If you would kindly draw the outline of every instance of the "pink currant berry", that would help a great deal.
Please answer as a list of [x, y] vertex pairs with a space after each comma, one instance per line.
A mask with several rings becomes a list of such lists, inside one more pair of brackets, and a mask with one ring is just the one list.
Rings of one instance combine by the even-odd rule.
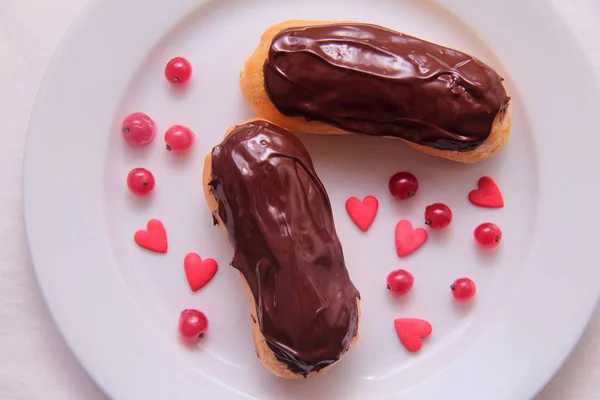
[[138, 111], [126, 117], [122, 124], [122, 134], [125, 140], [129, 145], [136, 146], [142, 146], [151, 142], [155, 136], [156, 128], [154, 121], [147, 115]]
[[418, 181], [416, 177], [412, 174], [408, 172], [398, 172], [391, 177], [389, 181], [389, 191], [396, 199], [401, 200], [407, 199], [415, 196], [418, 190]]
[[483, 223], [476, 228], [474, 232], [474, 237], [476, 241], [482, 248], [489, 249], [498, 246], [502, 238], [502, 233], [499, 227], [492, 223]]
[[138, 196], [143, 196], [147, 195], [151, 191], [152, 191], [155, 185], [155, 179], [152, 173], [146, 169], [142, 168], [135, 168], [128, 173], [127, 180], [127, 185], [130, 191], [134, 194]]
[[475, 295], [476, 291], [476, 285], [471, 279], [467, 278], [460, 278], [454, 281], [451, 286], [452, 294], [455, 299], [459, 301], [465, 301], [471, 299]]
[[438, 230], [442, 229], [448, 226], [452, 219], [452, 212], [450, 208], [446, 205], [441, 203], [435, 203], [426, 207], [425, 214], [425, 224], [428, 225], [431, 229]]
[[174, 125], [167, 130], [164, 137], [166, 144], [166, 149], [169, 151], [185, 151], [189, 149], [193, 142], [195, 137], [194, 133], [188, 128], [184, 126], [180, 125]]
[[169, 82], [175, 85], [182, 85], [186, 83], [190, 79], [192, 72], [192, 67], [188, 60], [182, 57], [175, 57], [168, 62], [165, 68], [165, 76]]
[[183, 339], [189, 342], [194, 342], [203, 337], [208, 327], [208, 320], [204, 313], [193, 309], [186, 309], [181, 312], [179, 319], [179, 331]]
[[414, 282], [414, 278], [412, 274], [405, 270], [400, 269], [400, 270], [393, 271], [388, 275], [387, 280], [387, 287], [393, 294], [398, 295], [403, 295], [407, 293], [412, 287]]

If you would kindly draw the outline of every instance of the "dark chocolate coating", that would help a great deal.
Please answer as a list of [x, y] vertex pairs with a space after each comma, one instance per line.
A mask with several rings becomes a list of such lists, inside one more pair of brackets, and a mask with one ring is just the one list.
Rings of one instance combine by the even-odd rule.
[[500, 76], [484, 63], [466, 54], [381, 27], [367, 24], [342, 23], [285, 29], [273, 38], [264, 68], [265, 89], [275, 107], [285, 116], [299, 116], [329, 124], [348, 131], [367, 135], [396, 137], [437, 149], [467, 151], [478, 147], [491, 133], [493, 121], [499, 113], [503, 116], [509, 100]]
[[348, 348], [357, 333], [358, 315], [357, 299], [359, 295], [351, 281], [345, 266], [342, 248], [336, 233], [329, 198], [314, 169], [311, 158], [302, 143], [290, 132], [265, 121], [255, 121], [236, 127], [212, 152], [212, 173], [210, 185], [212, 193], [218, 202], [217, 214], [225, 225], [235, 251], [231, 265], [242, 273], [254, 296], [259, 325], [268, 345], [279, 360], [285, 363], [291, 371], [301, 374], [318, 371], [336, 361]]

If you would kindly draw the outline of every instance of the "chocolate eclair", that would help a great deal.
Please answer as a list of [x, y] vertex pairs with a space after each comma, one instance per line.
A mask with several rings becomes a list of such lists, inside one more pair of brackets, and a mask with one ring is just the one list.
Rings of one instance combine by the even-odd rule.
[[329, 197], [315, 171], [311, 158], [303, 144], [291, 132], [264, 120], [251, 120], [229, 129], [222, 143], [214, 147], [205, 160], [203, 178], [206, 200], [217, 224], [228, 232], [229, 239], [235, 250], [231, 265], [239, 271], [250, 302], [251, 323], [256, 351], [264, 366], [274, 374], [286, 378], [300, 378], [324, 372], [341, 357], [358, 339], [359, 307], [359, 293], [351, 281], [346, 268], [341, 245], [336, 233]]
[[473, 163], [489, 157], [504, 145], [510, 133], [509, 99], [499, 74], [481, 61], [467, 54], [376, 25], [350, 22], [287, 21], [269, 28], [263, 35], [256, 51], [246, 62], [240, 78], [241, 89], [247, 103], [258, 115], [294, 132], [322, 134], [337, 133], [350, 133], [401, 139], [422, 152], [465, 163]]

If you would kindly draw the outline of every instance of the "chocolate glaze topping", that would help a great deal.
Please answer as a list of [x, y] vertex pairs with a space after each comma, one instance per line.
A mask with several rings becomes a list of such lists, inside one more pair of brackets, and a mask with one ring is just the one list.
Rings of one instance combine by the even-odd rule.
[[276, 108], [285, 116], [299, 116], [333, 125], [348, 131], [368, 135], [397, 137], [438, 149], [466, 151], [478, 147], [490, 134], [493, 121], [500, 112], [503, 117], [509, 101], [500, 76], [492, 69], [480, 61], [466, 54], [375, 25], [342, 23], [338, 24], [292, 28], [284, 30], [273, 38], [264, 68], [265, 89]]
[[243, 274], [254, 296], [259, 325], [268, 345], [279, 360], [287, 364], [291, 371], [302, 374], [317, 371], [336, 361], [346, 351], [357, 332], [358, 317], [357, 292], [346, 270], [342, 249], [335, 230], [329, 198], [314, 169], [311, 158], [302, 143], [290, 132], [265, 121], [255, 121], [234, 128], [221, 144], [213, 148], [211, 190], [218, 203], [218, 215], [226, 226], [230, 241], [236, 250], [231, 265]]

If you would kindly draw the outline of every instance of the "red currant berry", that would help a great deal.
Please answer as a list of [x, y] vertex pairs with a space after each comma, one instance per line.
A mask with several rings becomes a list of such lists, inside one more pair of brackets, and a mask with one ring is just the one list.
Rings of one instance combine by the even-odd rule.
[[410, 173], [406, 172], [398, 172], [391, 177], [389, 181], [389, 189], [391, 193], [396, 199], [401, 200], [407, 199], [415, 196], [418, 190], [418, 181], [416, 177]]
[[412, 287], [414, 282], [414, 278], [412, 274], [405, 270], [400, 269], [392, 272], [388, 275], [387, 280], [387, 287], [393, 294], [398, 295], [403, 295], [409, 292]]
[[450, 208], [444, 204], [440, 203], [435, 203], [426, 207], [425, 214], [425, 224], [427, 225], [432, 229], [436, 230], [440, 230], [448, 226], [452, 219], [452, 212]]
[[476, 285], [471, 279], [467, 278], [458, 278], [451, 286], [452, 294], [455, 299], [459, 301], [465, 301], [471, 299], [475, 295], [476, 291]]
[[184, 126], [178, 125], [174, 125], [167, 130], [165, 134], [166, 149], [169, 151], [185, 151], [189, 149], [193, 142], [195, 137], [194, 133], [188, 128]]
[[477, 243], [483, 248], [489, 249], [498, 246], [502, 238], [502, 233], [499, 227], [492, 223], [483, 223], [476, 228], [474, 232], [474, 237]]
[[169, 82], [175, 85], [182, 85], [186, 83], [190, 79], [192, 72], [192, 67], [188, 60], [184, 58], [180, 57], [175, 57], [168, 62], [165, 68], [165, 76]]
[[154, 188], [155, 184], [155, 178], [151, 172], [143, 168], [135, 168], [128, 173], [127, 180], [127, 185], [130, 191], [134, 194], [138, 196], [144, 196], [148, 194]]
[[151, 142], [155, 136], [156, 128], [154, 121], [147, 115], [138, 111], [126, 117], [122, 124], [122, 134], [125, 140], [129, 145], [136, 146], [142, 146]]
[[189, 342], [194, 342], [203, 337], [208, 327], [208, 320], [204, 313], [193, 309], [186, 309], [181, 312], [179, 319], [179, 331], [183, 339]]

